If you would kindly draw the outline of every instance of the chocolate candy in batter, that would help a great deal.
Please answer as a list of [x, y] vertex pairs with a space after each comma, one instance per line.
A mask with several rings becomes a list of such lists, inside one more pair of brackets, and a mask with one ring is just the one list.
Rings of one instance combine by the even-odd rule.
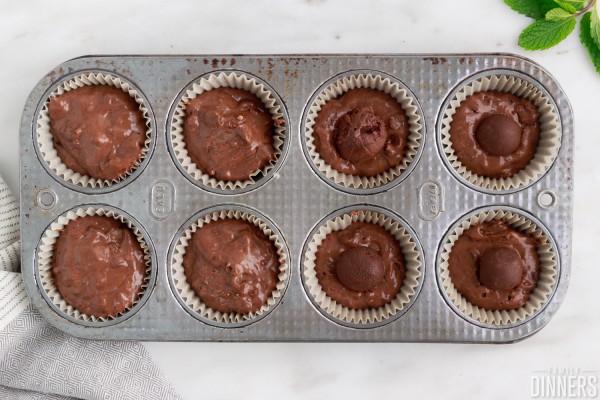
[[273, 118], [259, 98], [249, 91], [234, 88], [222, 87], [203, 92], [187, 103], [183, 129], [183, 134], [186, 148], [191, 159], [202, 172], [222, 181], [244, 181], [271, 162], [276, 159], [273, 143]]
[[521, 128], [519, 124], [515, 122], [512, 118], [502, 114], [492, 114], [484, 120], [477, 129], [476, 134], [477, 141], [484, 151], [495, 156], [508, 156], [517, 150], [521, 141]]
[[80, 174], [103, 180], [112, 180], [122, 177], [140, 161], [146, 137], [147, 127], [142, 113], [137, 103], [131, 96], [119, 89], [108, 85], [95, 85], [73, 89], [51, 99], [48, 106], [49, 122], [54, 146], [61, 161], [70, 169]]
[[203, 225], [192, 235], [183, 258], [183, 264], [186, 280], [203, 303], [213, 310], [228, 313], [250, 314], [257, 311], [266, 304], [277, 284], [280, 264], [274, 243], [255, 225], [239, 219], [220, 219]]
[[370, 290], [383, 281], [385, 273], [385, 268], [382, 257], [375, 251], [367, 247], [360, 246], [346, 250], [341, 255], [336, 264], [336, 275], [341, 283], [349, 289], [360, 292]]
[[348, 161], [357, 163], [368, 159], [376, 155], [385, 145], [387, 138], [387, 133], [384, 122], [369, 109], [361, 109], [357, 108], [342, 116], [339, 120], [337, 126], [337, 134], [335, 142], [338, 150], [341, 156]]
[[316, 149], [323, 160], [334, 169], [344, 174], [368, 177], [376, 176], [400, 164], [404, 158], [409, 132], [408, 119], [401, 105], [392, 96], [377, 90], [361, 88], [350, 90], [338, 98], [329, 100], [318, 113], [313, 130]]
[[146, 272], [144, 253], [139, 242], [130, 228], [121, 222], [109, 217], [96, 215], [81, 217], [69, 222], [60, 234], [55, 244], [52, 261], [52, 270], [57, 289], [67, 303], [82, 313], [97, 317], [114, 317], [130, 308], [138, 298]]
[[535, 156], [540, 134], [539, 111], [531, 100], [520, 98], [512, 94], [498, 91], [478, 92], [466, 98], [456, 110], [451, 122], [449, 133], [452, 147], [459, 161], [470, 171], [480, 176], [499, 179], [509, 178], [525, 168]]
[[483, 285], [491, 289], [498, 290], [509, 290], [514, 288], [520, 284], [523, 276], [523, 264], [518, 252], [511, 248], [499, 246], [487, 250], [481, 255], [479, 264], [479, 278]]
[[396, 297], [402, 285], [405, 274], [404, 259], [399, 245], [394, 236], [381, 226], [376, 224], [363, 222], [355, 222], [342, 230], [332, 232], [327, 235], [319, 246], [316, 253], [315, 268], [317, 278], [324, 292], [330, 297], [343, 306], [355, 309], [377, 308], [389, 303]]
[[449, 274], [454, 287], [472, 304], [488, 310], [511, 310], [523, 307], [529, 299], [530, 294], [536, 287], [540, 269], [537, 248], [539, 243], [537, 239], [523, 232], [516, 230], [502, 220], [491, 220], [491, 221], [474, 224], [457, 239], [452, 248], [449, 258]]

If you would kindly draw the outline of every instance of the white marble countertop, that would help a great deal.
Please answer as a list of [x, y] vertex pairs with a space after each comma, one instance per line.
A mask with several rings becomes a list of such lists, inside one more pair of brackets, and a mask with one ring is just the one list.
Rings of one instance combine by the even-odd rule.
[[516, 45], [519, 32], [530, 22], [497, 0], [427, 1], [392, 0], [388, 1], [326, 0], [174, 2], [154, 1], [5, 1], [0, 1], [0, 172], [14, 192], [18, 194], [18, 132], [22, 108], [30, 90], [45, 73], [64, 60], [86, 54], [317, 53], [329, 52], [408, 53], [458, 52], [513, 52], [529, 57], [545, 66], [561, 83], [574, 107], [577, 133], [575, 151], [576, 179], [572, 281], [565, 302], [548, 326], [530, 339], [511, 345], [383, 344], [315, 344], [147, 343], [152, 356], [186, 398], [294, 398], [314, 397], [483, 398], [488, 399], [529, 398], [534, 372], [556, 367], [587, 370], [600, 377], [600, 314], [599, 299], [600, 269], [595, 263], [594, 248], [600, 244], [600, 220], [593, 206], [600, 196], [600, 170], [597, 153], [600, 147], [599, 114], [600, 76], [595, 73], [575, 33], [557, 47], [544, 52], [526, 52]]

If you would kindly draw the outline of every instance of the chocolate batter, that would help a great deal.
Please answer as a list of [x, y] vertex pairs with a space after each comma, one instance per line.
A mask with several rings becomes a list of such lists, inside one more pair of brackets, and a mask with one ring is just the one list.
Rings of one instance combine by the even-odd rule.
[[392, 96], [377, 90], [360, 88], [350, 90], [340, 97], [327, 102], [318, 114], [314, 126], [314, 142], [317, 150], [323, 160], [334, 169], [343, 174], [371, 177], [376, 176], [400, 164], [404, 156], [409, 134], [408, 119], [401, 105]]
[[[397, 240], [384, 228], [377, 224], [361, 222], [354, 222], [345, 229], [332, 232], [326, 236], [316, 252], [315, 268], [318, 281], [327, 295], [345, 307], [359, 309], [377, 308], [389, 303], [394, 299], [400, 290], [405, 276], [404, 260]], [[355, 273], [347, 272], [349, 260], [344, 260], [346, 252], [352, 252], [353, 257], [363, 259], [352, 263], [355, 269]], [[357, 248], [368, 248], [369, 252], [355, 253]], [[383, 264], [383, 274], [379, 272], [379, 262]], [[351, 286], [362, 291], [358, 291], [346, 286], [342, 281]], [[366, 282], [360, 283], [360, 277], [366, 278]]]
[[535, 155], [540, 134], [539, 111], [532, 101], [520, 98], [508, 93], [496, 91], [476, 93], [466, 98], [457, 109], [450, 126], [450, 137], [453, 149], [459, 161], [468, 169], [478, 175], [493, 178], [509, 178], [526, 167]]
[[223, 87], [204, 92], [188, 102], [186, 106], [186, 115], [184, 119], [183, 134], [187, 150], [191, 159], [202, 172], [222, 181], [245, 181], [254, 173], [276, 159], [273, 144], [273, 123], [272, 116], [258, 97], [245, 90]]
[[69, 222], [56, 241], [52, 261], [54, 280], [59, 291], [66, 302], [81, 312], [94, 317], [114, 317], [131, 307], [138, 297], [146, 272], [144, 253], [139, 242], [131, 230], [124, 224], [112, 218], [104, 216], [85, 216]]
[[540, 268], [537, 250], [538, 240], [512, 228], [505, 222], [501, 220], [494, 220], [473, 225], [458, 238], [451, 251], [449, 259], [449, 271], [451, 280], [455, 287], [470, 303], [488, 310], [511, 310], [523, 307], [529, 299], [529, 295], [536, 287]]
[[274, 243], [257, 227], [246, 221], [235, 219], [221, 219], [204, 225], [194, 233], [187, 247], [183, 262], [186, 279], [199, 298], [211, 309], [225, 313], [234, 313], [247, 314], [258, 311], [265, 304], [277, 285], [280, 263]]
[[80, 174], [103, 180], [113, 180], [119, 178], [132, 169], [141, 158], [145, 140], [147, 127], [143, 115], [134, 99], [120, 89], [105, 85], [86, 86], [69, 91], [50, 100], [48, 108], [50, 123], [50, 131], [53, 136], [53, 144], [62, 162], [70, 169]]

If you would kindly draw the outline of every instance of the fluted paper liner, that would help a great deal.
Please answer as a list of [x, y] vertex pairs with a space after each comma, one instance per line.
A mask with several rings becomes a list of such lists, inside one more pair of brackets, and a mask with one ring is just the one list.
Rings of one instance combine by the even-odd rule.
[[[289, 266], [283, 241], [258, 217], [248, 212], [235, 210], [224, 210], [210, 213], [201, 217], [184, 231], [176, 244], [171, 261], [172, 275], [176, 290], [189, 309], [202, 317], [216, 322], [231, 324], [251, 320], [270, 311], [285, 291], [289, 273]], [[188, 244], [197, 229], [218, 219], [239, 219], [249, 222], [257, 227], [274, 243], [279, 259], [279, 265], [278, 283], [265, 304], [257, 311], [249, 314], [231, 313], [224, 313], [211, 309], [201, 300], [187, 281], [184, 271], [183, 260]]]
[[[187, 173], [193, 178], [204, 185], [214, 188], [229, 190], [240, 189], [257, 182], [253, 178], [262, 173], [262, 177], [266, 175], [274, 168], [277, 161], [282, 156], [286, 132], [286, 128], [282, 105], [265, 85], [253, 78], [240, 72], [222, 72], [217, 74], [212, 74], [197, 81], [183, 96], [177, 105], [173, 114], [170, 131], [173, 149], [177, 159]], [[246, 181], [220, 181], [201, 171], [188, 155], [183, 134], [183, 124], [186, 113], [187, 103], [202, 93], [219, 87], [225, 87], [241, 89], [251, 92], [259, 98], [270, 113], [273, 121], [273, 148], [276, 156], [275, 160], [268, 162], [263, 168], [252, 173]]]
[[[544, 233], [538, 226], [524, 216], [513, 212], [500, 210], [483, 211], [464, 220], [452, 231], [443, 247], [440, 259], [439, 272], [443, 289], [448, 298], [461, 313], [484, 324], [497, 325], [513, 324], [524, 320], [533, 315], [546, 304], [557, 282], [557, 270], [556, 249], [554, 249]], [[454, 244], [459, 237], [474, 224], [492, 220], [503, 220], [515, 229], [538, 239], [541, 243], [537, 248], [540, 264], [539, 276], [536, 288], [531, 292], [529, 300], [523, 307], [515, 310], [489, 310], [473, 305], [455, 289], [450, 277], [448, 260]]]
[[[491, 190], [505, 190], [516, 189], [527, 186], [537, 180], [550, 168], [557, 156], [561, 142], [561, 128], [557, 112], [549, 99], [534, 84], [513, 76], [505, 75], [493, 75], [472, 81], [459, 90], [450, 101], [442, 117], [441, 136], [441, 141], [443, 152], [454, 170], [470, 183]], [[450, 132], [450, 125], [456, 110], [467, 97], [477, 92], [484, 92], [486, 91], [499, 91], [513, 94], [518, 97], [531, 100], [539, 110], [540, 136], [536, 152], [533, 158], [526, 167], [509, 178], [496, 179], [478, 175], [467, 169], [458, 159], [452, 147]]]
[[[351, 211], [326, 222], [316, 231], [307, 247], [304, 257], [304, 278], [310, 294], [320, 308], [337, 319], [350, 323], [359, 324], [365, 324], [377, 322], [390, 318], [400, 311], [411, 302], [412, 298], [416, 295], [419, 282], [423, 277], [421, 256], [414, 239], [399, 222], [383, 214], [373, 211]], [[400, 246], [404, 260], [405, 276], [399, 292], [391, 302], [378, 308], [362, 309], [354, 309], [343, 306], [327, 295], [318, 281], [315, 269], [316, 255], [317, 250], [327, 235], [332, 232], [342, 230], [357, 221], [377, 224], [383, 227], [395, 237]]]
[[[396, 82], [387, 77], [380, 75], [368, 73], [345, 76], [334, 82], [321, 91], [311, 106], [306, 118], [305, 128], [306, 144], [310, 157], [318, 169], [329, 179], [335, 183], [349, 188], [364, 189], [370, 189], [387, 184], [402, 174], [413, 161], [418, 152], [422, 137], [422, 123], [416, 100], [403, 88]], [[357, 88], [367, 88], [382, 91], [398, 101], [406, 114], [409, 124], [409, 133], [404, 156], [400, 164], [374, 177], [364, 177], [344, 174], [334, 169], [321, 158], [314, 142], [313, 129], [318, 114], [327, 102], [341, 96], [348, 91]]]
[[[148, 245], [139, 229], [130, 221], [125, 217], [114, 211], [101, 208], [87, 207], [69, 211], [58, 217], [43, 234], [38, 250], [38, 267], [42, 286], [48, 297], [62, 312], [71, 317], [83, 321], [90, 322], [103, 322], [112, 320], [130, 311], [141, 299], [148, 288], [149, 281], [152, 267], [150, 250]], [[146, 273], [137, 300], [128, 308], [123, 312], [117, 315], [105, 318], [88, 315], [81, 312], [66, 302], [56, 286], [52, 269], [52, 258], [55, 244], [58, 238], [68, 223], [75, 220], [80, 217], [91, 216], [96, 215], [110, 217], [123, 223], [134, 233], [144, 253], [144, 258], [146, 266]]]
[[[83, 187], [102, 188], [123, 181], [135, 171], [146, 157], [152, 140], [151, 123], [149, 111], [139, 93], [126, 81], [116, 76], [104, 73], [85, 73], [64, 81], [50, 95], [41, 108], [36, 125], [37, 142], [43, 158], [53, 172], [66, 181]], [[146, 137], [140, 158], [129, 171], [122, 176], [112, 180], [97, 179], [87, 175], [83, 175], [67, 167], [61, 160], [53, 144], [53, 137], [50, 131], [50, 120], [48, 110], [49, 103], [51, 99], [71, 90], [92, 85], [108, 85], [119, 89], [131, 96], [139, 106], [146, 123]]]

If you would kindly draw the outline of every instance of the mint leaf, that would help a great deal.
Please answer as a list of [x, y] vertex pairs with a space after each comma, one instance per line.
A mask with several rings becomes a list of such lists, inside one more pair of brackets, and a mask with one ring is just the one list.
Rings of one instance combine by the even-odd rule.
[[577, 9], [572, 3], [572, 1], [562, 0], [555, 0], [556, 3], [563, 9], [567, 11], [572, 14], [576, 12], [578, 10]]
[[580, 39], [582, 43], [587, 49], [591, 59], [598, 74], [600, 74], [600, 49], [593, 39], [591, 35], [591, 12], [589, 12], [584, 14], [580, 22]]
[[532, 18], [538, 20], [544, 19], [547, 12], [552, 9], [558, 7], [554, 0], [504, 0], [505, 3], [515, 11]]
[[523, 31], [519, 37], [519, 45], [525, 49], [530, 50], [540, 50], [547, 49], [557, 44], [563, 40], [572, 32], [576, 25], [576, 20], [572, 17], [568, 19], [557, 21], [552, 21], [540, 20], [536, 21], [523, 30]]
[[572, 16], [572, 14], [562, 8], [554, 8], [546, 13], [545, 18], [546, 20], [551, 21], [558, 21], [573, 17]]
[[597, 3], [593, 9], [592, 8], [591, 15], [591, 35], [595, 42], [598, 47], [600, 48], [600, 6], [599, 8]]
[[[588, 0], [556, 0], [557, 4], [564, 8], [565, 6], [572, 7], [576, 10], [578, 11], [583, 9], [586, 3], [588, 3]], [[568, 7], [564, 9], [568, 10]]]

